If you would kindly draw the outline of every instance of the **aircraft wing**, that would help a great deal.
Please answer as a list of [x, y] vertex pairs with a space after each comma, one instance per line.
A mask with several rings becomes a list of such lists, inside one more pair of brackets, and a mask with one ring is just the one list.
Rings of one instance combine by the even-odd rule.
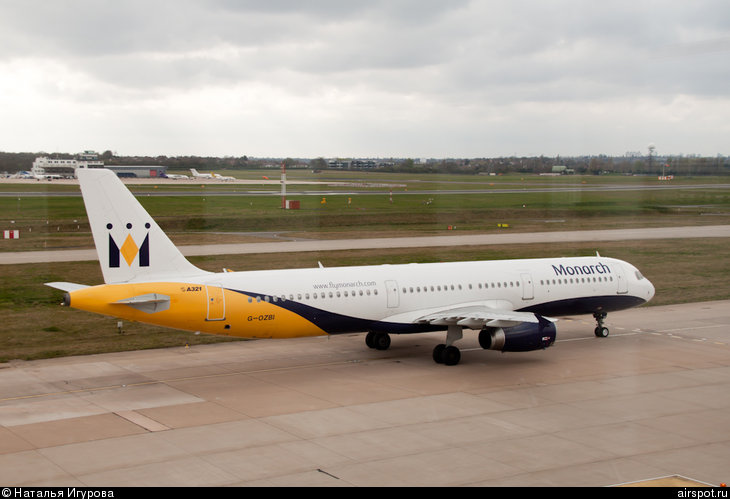
[[427, 313], [414, 318], [412, 323], [439, 325], [457, 325], [467, 327], [471, 329], [480, 329], [484, 327], [509, 327], [524, 323], [539, 323], [543, 318], [555, 323], [556, 319], [538, 317], [535, 313], [508, 310], [501, 310], [479, 305], [449, 308]]

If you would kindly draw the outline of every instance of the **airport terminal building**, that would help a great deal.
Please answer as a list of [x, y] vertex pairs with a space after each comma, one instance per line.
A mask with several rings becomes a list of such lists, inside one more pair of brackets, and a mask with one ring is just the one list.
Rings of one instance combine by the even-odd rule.
[[166, 166], [123, 165], [106, 165], [99, 159], [98, 154], [92, 151], [86, 151], [76, 156], [76, 159], [55, 159], [47, 157], [38, 157], [34, 162], [31, 171], [32, 176], [38, 179], [49, 179], [76, 178], [76, 170], [79, 168], [106, 168], [116, 172], [120, 178], [159, 178], [165, 176]]

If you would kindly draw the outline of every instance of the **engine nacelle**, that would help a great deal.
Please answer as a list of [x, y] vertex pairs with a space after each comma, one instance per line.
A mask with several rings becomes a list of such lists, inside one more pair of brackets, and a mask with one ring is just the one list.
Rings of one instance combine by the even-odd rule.
[[481, 348], [496, 350], [504, 352], [523, 352], [547, 348], [553, 344], [556, 338], [556, 328], [554, 323], [538, 316], [539, 324], [529, 323], [523, 323], [517, 326], [506, 328], [500, 328], [488, 327], [483, 329], [479, 335], [479, 341]]

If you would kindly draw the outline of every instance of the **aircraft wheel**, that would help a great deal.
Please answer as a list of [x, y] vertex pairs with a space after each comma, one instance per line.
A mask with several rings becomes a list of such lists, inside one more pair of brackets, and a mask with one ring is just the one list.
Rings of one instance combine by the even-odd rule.
[[372, 332], [368, 332], [366, 336], [365, 342], [367, 347], [372, 348], [370, 349], [375, 348], [375, 343], [374, 339], [376, 333]]
[[375, 349], [380, 350], [387, 350], [391, 343], [390, 337], [388, 333], [375, 333], [373, 339], [373, 344]]
[[451, 366], [458, 364], [460, 360], [460, 350], [454, 346], [450, 346], [445, 348], [443, 352], [443, 364]]
[[607, 337], [609, 334], [609, 329], [603, 326], [599, 326], [595, 328], [594, 333], [596, 337], [603, 338]]
[[458, 364], [460, 360], [460, 351], [457, 347], [453, 346], [448, 346], [448, 347], [444, 344], [439, 344], [434, 348], [433, 353], [433, 358], [436, 363], [442, 364], [449, 365], [449, 366]]
[[446, 344], [438, 344], [435, 348], [434, 346], [433, 355], [433, 360], [437, 363], [443, 363], [443, 353], [446, 348]]

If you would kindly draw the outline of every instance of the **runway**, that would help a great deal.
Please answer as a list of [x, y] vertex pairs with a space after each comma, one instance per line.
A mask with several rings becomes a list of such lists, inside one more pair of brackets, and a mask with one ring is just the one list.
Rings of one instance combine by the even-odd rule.
[[480, 350], [474, 334], [464, 334], [461, 364], [450, 367], [433, 363], [430, 349], [443, 338], [441, 333], [393, 337], [392, 349], [382, 352], [365, 348], [363, 335], [287, 340], [268, 340], [0, 364], [0, 486], [610, 486], [676, 475], [716, 486], [730, 477], [730, 397], [730, 301], [714, 302], [633, 309], [608, 315], [609, 338], [595, 339], [591, 317], [559, 321], [557, 345], [543, 351], [509, 354]]
[[[297, 252], [363, 249], [437, 247], [454, 247], [471, 245], [577, 242], [582, 241], [615, 241], [622, 240], [730, 237], [730, 225], [710, 225], [704, 226], [645, 228], [605, 230], [563, 231], [520, 233], [479, 234], [423, 237], [373, 238], [359, 239], [283, 241], [254, 243], [198, 245], [178, 246], [182, 253], [187, 256]], [[0, 264], [48, 263], [55, 262], [97, 260], [97, 255], [94, 249], [10, 252], [0, 253]]]

